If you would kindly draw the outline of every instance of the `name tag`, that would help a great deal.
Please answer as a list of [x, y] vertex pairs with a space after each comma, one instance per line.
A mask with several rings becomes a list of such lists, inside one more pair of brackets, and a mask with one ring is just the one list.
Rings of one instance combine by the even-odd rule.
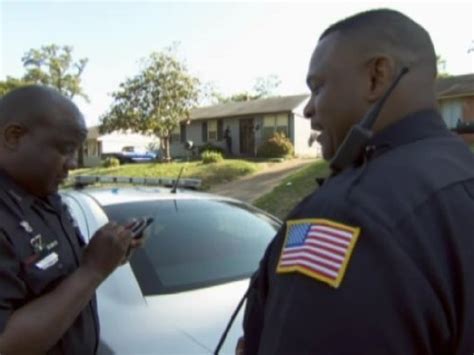
[[40, 260], [35, 264], [36, 266], [37, 267], [42, 270], [45, 270], [49, 268], [57, 263], [59, 259], [58, 255], [56, 252], [52, 252], [42, 259]]

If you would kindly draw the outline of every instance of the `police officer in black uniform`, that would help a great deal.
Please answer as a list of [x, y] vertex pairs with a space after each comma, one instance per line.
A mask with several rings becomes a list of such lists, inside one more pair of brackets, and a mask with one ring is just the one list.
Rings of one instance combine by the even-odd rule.
[[[237, 349], [247, 354], [320, 354], [328, 355], [363, 354], [452, 354], [465, 355], [474, 353], [474, 159], [467, 146], [447, 129], [437, 109], [434, 87], [436, 76], [436, 55], [428, 32], [404, 15], [393, 10], [375, 10], [355, 15], [332, 26], [323, 33], [311, 58], [307, 82], [312, 94], [304, 114], [320, 133], [318, 137], [325, 159], [332, 161], [333, 174], [319, 189], [301, 202], [289, 215], [285, 223], [267, 250], [249, 291], [244, 323], [244, 336]], [[357, 126], [363, 116], [383, 98], [395, 81], [396, 86], [386, 100], [373, 126], [373, 135]], [[368, 133], [362, 147], [352, 143], [361, 141], [356, 132]], [[349, 164], [337, 164], [348, 156], [353, 156]]]
[[111, 222], [98, 231], [86, 248], [78, 230], [57, 193], [58, 186], [67, 176], [68, 170], [76, 167], [75, 154], [85, 137], [87, 132], [83, 117], [73, 103], [53, 89], [37, 86], [28, 86], [11, 92], [0, 99], [0, 351], [1, 355], [18, 354], [94, 354], [97, 350], [99, 335], [99, 326], [94, 293], [99, 284], [123, 261], [129, 247], [135, 247], [136, 243], [131, 241], [131, 232]]

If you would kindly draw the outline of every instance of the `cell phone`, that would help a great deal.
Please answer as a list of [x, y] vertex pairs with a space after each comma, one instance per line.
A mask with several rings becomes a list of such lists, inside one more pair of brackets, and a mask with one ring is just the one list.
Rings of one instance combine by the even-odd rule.
[[143, 217], [138, 219], [130, 226], [127, 228], [131, 231], [133, 239], [138, 239], [143, 237], [143, 234], [144, 230], [155, 220], [151, 217]]

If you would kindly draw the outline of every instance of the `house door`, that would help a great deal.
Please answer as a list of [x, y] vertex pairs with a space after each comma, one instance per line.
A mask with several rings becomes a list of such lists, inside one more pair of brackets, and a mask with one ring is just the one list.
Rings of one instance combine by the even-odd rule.
[[240, 146], [240, 154], [250, 156], [254, 156], [255, 141], [254, 128], [253, 118], [249, 119], [241, 119], [239, 122], [240, 130], [239, 128]]

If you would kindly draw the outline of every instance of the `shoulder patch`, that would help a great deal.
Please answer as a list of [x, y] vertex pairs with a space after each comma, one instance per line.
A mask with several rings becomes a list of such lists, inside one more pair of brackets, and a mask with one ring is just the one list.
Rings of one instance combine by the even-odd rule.
[[277, 266], [277, 273], [286, 273], [297, 272], [326, 283], [335, 288], [339, 287], [344, 276], [347, 266], [360, 233], [360, 228], [325, 219], [300, 219], [300, 220], [288, 220], [285, 239]]

